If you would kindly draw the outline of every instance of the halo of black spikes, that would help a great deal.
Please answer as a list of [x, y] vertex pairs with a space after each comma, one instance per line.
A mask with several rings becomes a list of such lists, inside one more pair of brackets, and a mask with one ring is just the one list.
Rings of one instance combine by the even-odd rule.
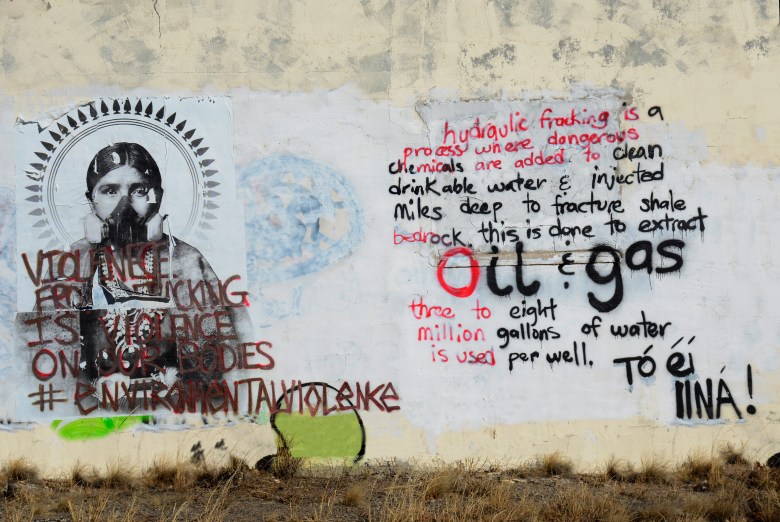
[[[135, 99], [134, 104], [129, 97], [122, 99], [100, 99], [73, 110], [51, 123], [48, 127], [41, 129], [39, 138], [42, 150], [34, 153], [39, 160], [31, 163], [25, 171], [26, 177], [34, 183], [25, 187], [31, 194], [26, 200], [38, 203], [43, 202], [43, 179], [51, 159], [59, 146], [75, 131], [101, 118], [117, 115], [135, 115], [159, 122], [173, 130], [190, 148], [200, 167], [203, 178], [201, 192], [204, 198], [204, 203], [196, 235], [203, 239], [208, 239], [201, 230], [214, 230], [208, 222], [218, 218], [211, 211], [220, 208], [216, 200], [221, 194], [216, 190], [222, 183], [212, 178], [220, 172], [214, 165], [215, 160], [208, 157], [209, 147], [203, 145], [204, 138], [195, 136], [199, 131], [194, 127], [188, 129], [186, 118], [178, 122], [176, 112], [167, 115], [164, 103], [158, 109], [151, 100], [144, 106], [142, 99]], [[32, 228], [45, 228], [37, 238], [44, 239], [52, 236], [45, 208], [41, 207], [31, 212], [32, 216], [43, 217], [34, 224]], [[57, 243], [53, 237], [47, 246], [53, 246]]]

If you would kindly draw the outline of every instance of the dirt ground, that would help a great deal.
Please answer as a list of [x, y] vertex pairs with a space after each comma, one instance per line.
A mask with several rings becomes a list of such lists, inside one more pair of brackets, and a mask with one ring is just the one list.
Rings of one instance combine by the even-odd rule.
[[657, 461], [643, 463], [638, 469], [611, 460], [596, 474], [574, 474], [567, 460], [555, 455], [543, 457], [520, 468], [500, 470], [489, 465], [470, 462], [424, 469], [396, 464], [313, 467], [291, 458], [283, 458], [259, 471], [236, 459], [218, 470], [190, 464], [160, 464], [133, 478], [114, 468], [99, 474], [77, 466], [68, 476], [58, 481], [37, 479], [36, 471], [20, 460], [4, 465], [2, 513], [4, 521], [256, 521], [260, 520], [427, 521], [484, 520], [496, 521], [571, 520], [592, 521], [747, 520], [780, 521], [780, 470], [745, 461], [739, 454], [718, 458], [692, 458], [673, 468]]

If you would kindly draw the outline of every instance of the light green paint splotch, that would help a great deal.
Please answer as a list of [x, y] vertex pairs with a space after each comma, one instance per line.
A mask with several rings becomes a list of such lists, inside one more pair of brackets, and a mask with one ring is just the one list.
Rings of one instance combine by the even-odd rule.
[[325, 416], [311, 416], [304, 414], [293, 414], [281, 413], [276, 415], [274, 421], [277, 429], [282, 435], [293, 457], [349, 457], [354, 458], [358, 456], [363, 442], [363, 431], [357, 416], [352, 414]]
[[142, 422], [151, 422], [152, 416], [116, 416], [118, 417], [87, 418], [70, 421], [56, 420], [52, 422], [51, 427], [62, 439], [74, 441], [101, 438], [127, 429]]

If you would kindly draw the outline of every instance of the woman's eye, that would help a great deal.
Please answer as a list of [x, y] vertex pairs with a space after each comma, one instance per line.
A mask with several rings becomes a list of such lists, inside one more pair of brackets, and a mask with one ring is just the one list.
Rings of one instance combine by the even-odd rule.
[[134, 197], [144, 197], [148, 195], [149, 189], [148, 187], [141, 187], [134, 189], [131, 195]]

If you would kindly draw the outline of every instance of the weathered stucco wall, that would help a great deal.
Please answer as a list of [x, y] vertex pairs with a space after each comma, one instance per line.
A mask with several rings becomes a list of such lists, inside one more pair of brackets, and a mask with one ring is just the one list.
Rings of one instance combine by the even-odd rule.
[[[635, 461], [654, 454], [674, 459], [729, 443], [742, 444], [761, 461], [780, 450], [779, 322], [775, 310], [780, 114], [778, 91], [780, 12], [770, 1], [564, 1], [284, 2], [149, 1], [144, 3], [4, 1], [2, 7], [0, 131], [2, 219], [0, 362], [3, 390], [0, 459], [26, 456], [53, 474], [75, 462], [124, 462], [140, 468], [162, 455], [219, 460], [232, 453], [253, 461], [275, 452], [278, 435], [300, 455], [366, 459], [493, 458], [506, 463], [558, 450], [588, 468], [613, 455]], [[163, 399], [116, 404], [100, 392], [106, 375], [88, 375], [101, 353], [92, 340], [103, 334], [115, 354], [116, 325], [126, 318], [130, 330], [138, 315], [50, 297], [56, 285], [99, 284], [87, 262], [70, 280], [57, 263], [85, 234], [83, 218], [100, 214], [84, 195], [84, 177], [99, 150], [118, 141], [141, 143], [161, 166], [161, 215], [168, 215], [163, 242], [180, 281], [234, 281], [217, 308], [197, 307], [186, 312], [197, 328], [172, 334], [168, 391], [177, 375], [206, 375], [194, 406], [163, 390]], [[225, 364], [215, 375], [186, 366], [211, 343], [229, 346], [209, 353]], [[165, 241], [170, 235], [194, 248], [197, 255]], [[121, 151], [105, 160], [132, 167]], [[199, 276], [180, 268], [198, 261]]]

